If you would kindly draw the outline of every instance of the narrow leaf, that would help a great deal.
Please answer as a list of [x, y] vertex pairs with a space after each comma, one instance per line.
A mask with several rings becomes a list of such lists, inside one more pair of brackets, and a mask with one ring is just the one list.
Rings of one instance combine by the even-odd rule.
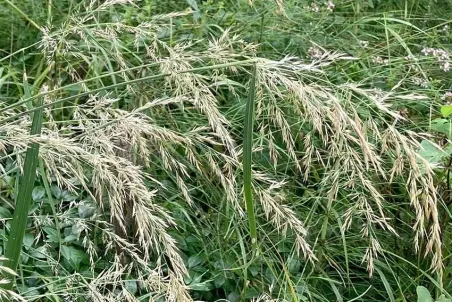
[[252, 149], [253, 133], [254, 109], [255, 93], [256, 65], [254, 65], [252, 72], [249, 91], [248, 100], [246, 106], [244, 129], [243, 152], [243, 168], [244, 190], [244, 196], [246, 204], [246, 209], [248, 218], [250, 235], [253, 249], [257, 251], [257, 236], [256, 223], [252, 191], [252, 172], [251, 168], [252, 164]]
[[[36, 169], [38, 160], [39, 144], [33, 143], [28, 149], [26, 153], [23, 172], [19, 186], [19, 192], [17, 197], [15, 210], [13, 216], [9, 237], [5, 252], [5, 257], [9, 260], [5, 261], [5, 266], [14, 271], [16, 270], [20, 257], [25, 230], [28, 217], [28, 211], [31, 203], [36, 173]], [[43, 111], [42, 108], [35, 112], [33, 119], [30, 135], [39, 135], [41, 132]], [[13, 282], [6, 283], [1, 286], [7, 290], [11, 290], [13, 286]], [[13, 276], [7, 274], [9, 279], [13, 279]], [[41, 106], [42, 104], [42, 97], [41, 99]]]
[[391, 286], [383, 272], [378, 268], [375, 268], [380, 277], [383, 284], [386, 290], [386, 292], [388, 296], [388, 300], [391, 302], [395, 302], [396, 300], [394, 294], [394, 292]]

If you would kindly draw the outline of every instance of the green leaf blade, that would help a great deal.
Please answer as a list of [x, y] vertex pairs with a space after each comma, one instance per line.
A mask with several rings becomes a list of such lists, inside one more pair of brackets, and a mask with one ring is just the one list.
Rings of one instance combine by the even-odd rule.
[[257, 250], [257, 235], [256, 222], [252, 192], [252, 146], [253, 136], [254, 106], [255, 96], [256, 74], [256, 66], [254, 65], [252, 72], [248, 98], [245, 114], [243, 149], [243, 170], [244, 192], [247, 213], [253, 250]]
[[[24, 163], [24, 173], [22, 177], [17, 198], [16, 205], [11, 225], [11, 230], [8, 239], [8, 243], [5, 252], [5, 257], [8, 259], [4, 265], [14, 271], [15, 271], [19, 261], [27, 222], [28, 216], [28, 210], [32, 200], [32, 196], [36, 175], [36, 171], [38, 160], [39, 148], [39, 144], [33, 143], [27, 150]], [[30, 133], [32, 135], [39, 135], [41, 131], [43, 119], [43, 109], [41, 109], [36, 111], [33, 117], [32, 125]], [[4, 289], [11, 290], [14, 282], [10, 282], [3, 285]], [[8, 275], [9, 279], [10, 279], [14, 276]]]

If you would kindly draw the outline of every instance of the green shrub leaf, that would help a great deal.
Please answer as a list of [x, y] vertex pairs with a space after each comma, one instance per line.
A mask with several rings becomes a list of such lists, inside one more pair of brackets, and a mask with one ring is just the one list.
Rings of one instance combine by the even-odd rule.
[[417, 302], [434, 302], [433, 298], [432, 298], [428, 289], [422, 286], [418, 286], [416, 290], [418, 298]]
[[438, 146], [427, 140], [423, 140], [420, 147], [419, 154], [422, 157], [430, 163], [433, 164], [437, 164], [441, 162], [443, 157], [447, 156], [448, 154], [444, 151], [438, 147]]
[[39, 200], [43, 198], [45, 194], [45, 190], [44, 187], [38, 186], [39, 187], [35, 187], [32, 192], [32, 197], [33, 201], [35, 201]]
[[187, 264], [188, 268], [192, 268], [197, 266], [201, 264], [205, 261], [205, 256], [202, 254], [196, 254], [198, 255], [193, 255], [188, 259], [188, 263]]
[[431, 129], [438, 132], [445, 134], [448, 138], [452, 138], [452, 122], [446, 119], [435, 119], [431, 121]]
[[62, 247], [61, 245], [61, 253], [64, 259], [66, 259], [73, 267], [74, 268], [78, 268], [82, 262], [83, 262], [87, 259], [87, 255], [82, 251], [72, 246], [67, 246], [63, 245]]
[[446, 295], [441, 295], [437, 301], [435, 302], [452, 302], [452, 299], [449, 299], [444, 296]]
[[441, 110], [440, 110], [443, 117], [449, 117], [452, 113], [452, 105], [445, 105], [441, 107]]

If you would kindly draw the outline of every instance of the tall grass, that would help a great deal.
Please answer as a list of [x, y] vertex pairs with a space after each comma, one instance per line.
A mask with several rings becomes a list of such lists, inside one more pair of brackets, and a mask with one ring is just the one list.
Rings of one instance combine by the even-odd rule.
[[[5, 38], [0, 40], [0, 135], [1, 211], [5, 255], [18, 276], [14, 290], [27, 300], [84, 301], [223, 301], [412, 301], [420, 284], [450, 299], [450, 217], [448, 197], [448, 120], [437, 110], [448, 102], [450, 33], [447, 28], [451, 15], [442, 5], [418, 1], [252, 1], [168, 1], [165, 6], [152, 1], [70, 1], [29, 2], [5, 0], [6, 11], [0, 12], [0, 24]], [[41, 136], [35, 130], [38, 117], [42, 122]], [[21, 224], [12, 216], [21, 213]]]
[[[25, 233], [28, 217], [28, 213], [32, 198], [32, 192], [35, 185], [36, 172], [39, 150], [39, 143], [34, 143], [27, 149], [23, 169], [23, 176], [20, 181], [14, 213], [11, 224], [11, 227], [5, 249], [5, 257], [7, 260], [4, 265], [14, 272], [17, 268], [21, 254], [23, 240]], [[40, 136], [43, 120], [43, 111], [42, 109], [35, 112], [32, 118], [33, 121], [31, 127], [30, 136]], [[3, 285], [4, 290], [12, 290], [14, 280], [9, 280], [11, 281]], [[14, 276], [9, 273], [6, 277], [11, 278]]]
[[244, 194], [246, 205], [247, 216], [248, 216], [251, 241], [253, 249], [257, 251], [257, 236], [256, 221], [254, 209], [252, 181], [252, 161], [253, 129], [253, 124], [255, 112], [254, 104], [255, 100], [255, 88], [256, 70], [256, 66], [254, 66], [252, 71], [248, 98], [246, 106], [244, 127], [243, 150], [243, 172]]

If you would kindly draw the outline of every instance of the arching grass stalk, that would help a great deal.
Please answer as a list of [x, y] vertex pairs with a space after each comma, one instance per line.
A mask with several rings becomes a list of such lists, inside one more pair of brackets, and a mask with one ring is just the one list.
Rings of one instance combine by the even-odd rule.
[[[43, 108], [52, 107], [55, 105], [78, 98], [95, 94], [100, 92], [107, 91], [123, 86], [148, 81], [160, 79], [172, 75], [168, 73], [161, 73], [159, 74], [151, 75], [107, 86], [106, 86], [63, 98], [57, 100], [40, 106], [37, 106], [33, 109], [21, 112], [9, 118], [2, 120], [2, 122], [8, 122], [22, 116]], [[71, 84], [45, 92], [41, 92], [10, 105], [0, 108], [0, 113], [6, 112], [7, 110], [12, 109], [27, 103], [37, 98], [57, 92], [80, 84], [88, 82], [94, 79], [98, 79], [118, 73], [118, 72], [108, 73], [108, 74], [87, 80]], [[179, 74], [226, 68], [236, 66], [245, 66], [249, 64], [255, 64], [256, 59], [249, 59], [240, 61], [193, 68], [177, 72]], [[126, 71], [134, 70], [136, 68], [130, 68]]]
[[252, 164], [252, 152], [253, 130], [253, 124], [255, 112], [254, 111], [255, 89], [256, 69], [256, 65], [254, 65], [252, 71], [249, 91], [245, 114], [244, 129], [243, 152], [243, 170], [244, 192], [244, 196], [246, 204], [246, 208], [253, 251], [257, 251], [257, 239], [256, 222], [252, 192], [252, 172], [251, 168]]
[[[32, 192], [34, 185], [38, 160], [39, 147], [39, 143], [33, 143], [28, 149], [26, 153], [23, 172], [19, 186], [19, 192], [17, 197], [15, 209], [11, 225], [10, 233], [5, 251], [5, 256], [7, 259], [4, 265], [14, 271], [16, 270], [19, 260], [21, 252], [23, 239], [26, 227], [28, 217], [28, 213], [32, 197]], [[32, 135], [40, 135], [43, 119], [43, 110], [41, 106], [40, 109], [35, 111], [33, 117], [32, 125], [30, 133]], [[12, 281], [1, 285], [1, 287], [7, 290], [11, 290], [13, 286], [13, 276], [8, 274], [7, 278]], [[39, 105], [42, 106], [42, 97]]]

